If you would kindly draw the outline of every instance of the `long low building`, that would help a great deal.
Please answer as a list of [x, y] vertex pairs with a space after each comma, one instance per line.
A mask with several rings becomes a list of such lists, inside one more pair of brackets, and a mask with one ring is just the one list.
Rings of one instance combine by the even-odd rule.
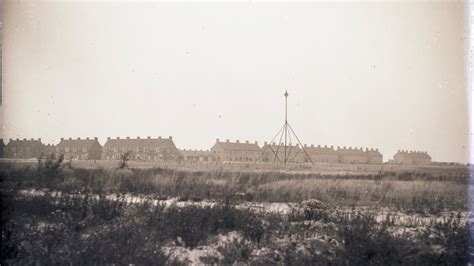
[[393, 160], [390, 161], [390, 163], [398, 164], [419, 165], [423, 165], [430, 164], [431, 162], [431, 156], [425, 151], [414, 151], [402, 150], [398, 150], [396, 154], [393, 156]]
[[255, 162], [259, 160], [261, 155], [261, 150], [257, 142], [251, 143], [249, 141], [241, 142], [237, 139], [234, 143], [227, 140], [223, 142], [216, 138], [216, 142], [211, 149], [212, 153], [218, 162]]
[[161, 138], [163, 137], [153, 138], [150, 137], [144, 138], [139, 137], [135, 138], [126, 137], [124, 140], [119, 137], [115, 139], [108, 137], [107, 141], [104, 145], [102, 152], [102, 160], [120, 160], [124, 154], [128, 154], [130, 160], [153, 161], [176, 161], [180, 159], [180, 154], [173, 141], [171, 136], [168, 138]]
[[[103, 147], [96, 138], [75, 139], [63, 137], [57, 145], [44, 145], [40, 139], [10, 139], [6, 145], [0, 138], [0, 157], [22, 159], [39, 158], [45, 154], [64, 155], [66, 160], [120, 160], [124, 154], [128, 154], [129, 160], [152, 161], [217, 162], [236, 162], [251, 163], [255, 162], [276, 163], [307, 163], [311, 162], [317, 164], [331, 163], [354, 164], [383, 164], [383, 157], [379, 150], [373, 148], [337, 147], [325, 145], [287, 145], [265, 142], [261, 148], [257, 142], [241, 141], [237, 140], [233, 142], [227, 140], [223, 142], [218, 139], [210, 150], [178, 150], [171, 136], [167, 138], [153, 138], [149, 137], [145, 138], [122, 138], [118, 137], [113, 139], [109, 137]], [[431, 164], [431, 156], [425, 151], [413, 151], [399, 150], [394, 156], [390, 163], [403, 164]]]
[[41, 139], [20, 139], [10, 139], [8, 143], [4, 148], [3, 155], [6, 158], [24, 159], [39, 158], [44, 151], [44, 145], [41, 141]]
[[193, 149], [195, 150], [189, 149], [182, 149], [184, 150], [179, 150], [182, 160], [185, 162], [197, 163], [202, 162], [211, 162], [215, 161], [215, 157], [211, 151], [209, 150], [201, 150]]
[[88, 138], [83, 139], [79, 138], [75, 139], [69, 138], [67, 139], [61, 138], [60, 142], [56, 145], [55, 152], [56, 156], [62, 154], [66, 160], [100, 160], [102, 152], [102, 147], [99, 142], [97, 137], [92, 139]]

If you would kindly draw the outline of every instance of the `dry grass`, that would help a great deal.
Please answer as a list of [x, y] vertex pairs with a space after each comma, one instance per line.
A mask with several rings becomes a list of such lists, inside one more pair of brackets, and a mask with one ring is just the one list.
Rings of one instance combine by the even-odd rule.
[[330, 205], [371, 206], [375, 205], [380, 206], [396, 207], [406, 211], [435, 213], [446, 210], [462, 211], [467, 209], [467, 191], [468, 175], [460, 168], [444, 168], [437, 174], [431, 173], [434, 169], [428, 171], [404, 172], [385, 172], [377, 174], [344, 175], [326, 175], [318, 173], [308, 173], [289, 171], [259, 171], [253, 170], [239, 171], [220, 168], [206, 171], [192, 171], [179, 168], [123, 169], [108, 168], [88, 169], [66, 166], [54, 171], [45, 167], [19, 167], [8, 165], [1, 165], [0, 176], [5, 180], [11, 182], [21, 182], [22, 188], [43, 188], [73, 193], [81, 191], [85, 188], [95, 193], [120, 193], [143, 194], [164, 198], [177, 197], [184, 199], [201, 200], [205, 199], [229, 201], [294, 202], [300, 202], [307, 199], [318, 199]]

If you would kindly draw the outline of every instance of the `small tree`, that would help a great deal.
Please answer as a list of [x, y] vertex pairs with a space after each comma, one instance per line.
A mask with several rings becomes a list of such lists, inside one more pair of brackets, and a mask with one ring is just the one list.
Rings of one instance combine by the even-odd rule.
[[126, 153], [125, 151], [125, 153], [121, 155], [121, 158], [119, 164], [119, 168], [122, 169], [126, 168], [128, 165], [128, 164], [130, 153], [128, 150]]

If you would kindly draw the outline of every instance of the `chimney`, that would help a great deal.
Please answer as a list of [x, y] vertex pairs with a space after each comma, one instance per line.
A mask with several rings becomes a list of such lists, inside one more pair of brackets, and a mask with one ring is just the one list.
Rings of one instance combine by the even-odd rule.
[[172, 136], [169, 136], [169, 139], [172, 140]]
[[162, 139], [161, 135], [160, 137], [159, 135], [158, 139]]
[[78, 137], [77, 140], [80, 140], [80, 137]]
[[305, 147], [307, 147], [307, 144], [302, 145]]
[[337, 149], [340, 149], [340, 146], [337, 146]]
[[110, 140], [111, 138], [112, 137], [107, 137], [107, 140]]
[[299, 144], [296, 144], [296, 147], [299, 148]]
[[16, 141], [19, 141], [19, 138], [16, 138]]
[[94, 140], [98, 141], [98, 137], [94, 137]]
[[321, 147], [319, 143], [317, 146], [319, 149]]
[[311, 144], [311, 147], [314, 147], [314, 144]]
[[239, 140], [236, 140], [236, 143], [239, 143]]
[[25, 141], [28, 139], [24, 138], [22, 139]]
[[41, 138], [38, 138], [39, 141], [41, 141]]
[[332, 144], [330, 147], [332, 150], [334, 148]]
[[250, 141], [246, 140], [246, 144], [249, 144], [249, 142]]
[[217, 137], [216, 142], [219, 143], [219, 138], [218, 139]]
[[31, 142], [32, 141], [35, 139], [31, 138]]
[[137, 139], [140, 139], [140, 136], [137, 136]]
[[257, 145], [258, 145], [258, 141], [253, 142]]
[[266, 142], [265, 140], [264, 145], [267, 145], [267, 141]]
[[147, 136], [147, 139], [151, 139], [151, 136]]
[[119, 140], [121, 138], [119, 137], [115, 138]]
[[226, 142], [229, 143], [229, 139], [226, 139]]
[[[89, 140], [89, 137], [86, 137], [86, 140]], [[96, 138], [95, 137], [95, 139], [96, 139]]]
[[72, 140], [71, 136], [70, 138], [69, 136], [69, 140]]
[[324, 145], [324, 148], [327, 148], [327, 145]]
[[62, 141], [65, 139], [63, 138], [59, 139]]
[[275, 145], [275, 142], [273, 142], [272, 145]]

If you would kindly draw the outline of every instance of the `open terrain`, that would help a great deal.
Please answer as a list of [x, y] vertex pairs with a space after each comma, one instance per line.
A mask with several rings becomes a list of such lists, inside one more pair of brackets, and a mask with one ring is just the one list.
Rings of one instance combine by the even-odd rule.
[[274, 167], [267, 165], [149, 165], [130, 162], [128, 169], [117, 169], [118, 162], [80, 162], [65, 163], [52, 159], [39, 162], [3, 162], [0, 167], [2, 201], [2, 263], [81, 264], [99, 263], [170, 264], [280, 264], [288, 265], [319, 264], [353, 265], [358, 264], [419, 264], [423, 265], [444, 264], [466, 264], [469, 234], [468, 222], [469, 218], [468, 197], [469, 171], [466, 166], [442, 165], [425, 167], [341, 165], [293, 166], [288, 168]]

